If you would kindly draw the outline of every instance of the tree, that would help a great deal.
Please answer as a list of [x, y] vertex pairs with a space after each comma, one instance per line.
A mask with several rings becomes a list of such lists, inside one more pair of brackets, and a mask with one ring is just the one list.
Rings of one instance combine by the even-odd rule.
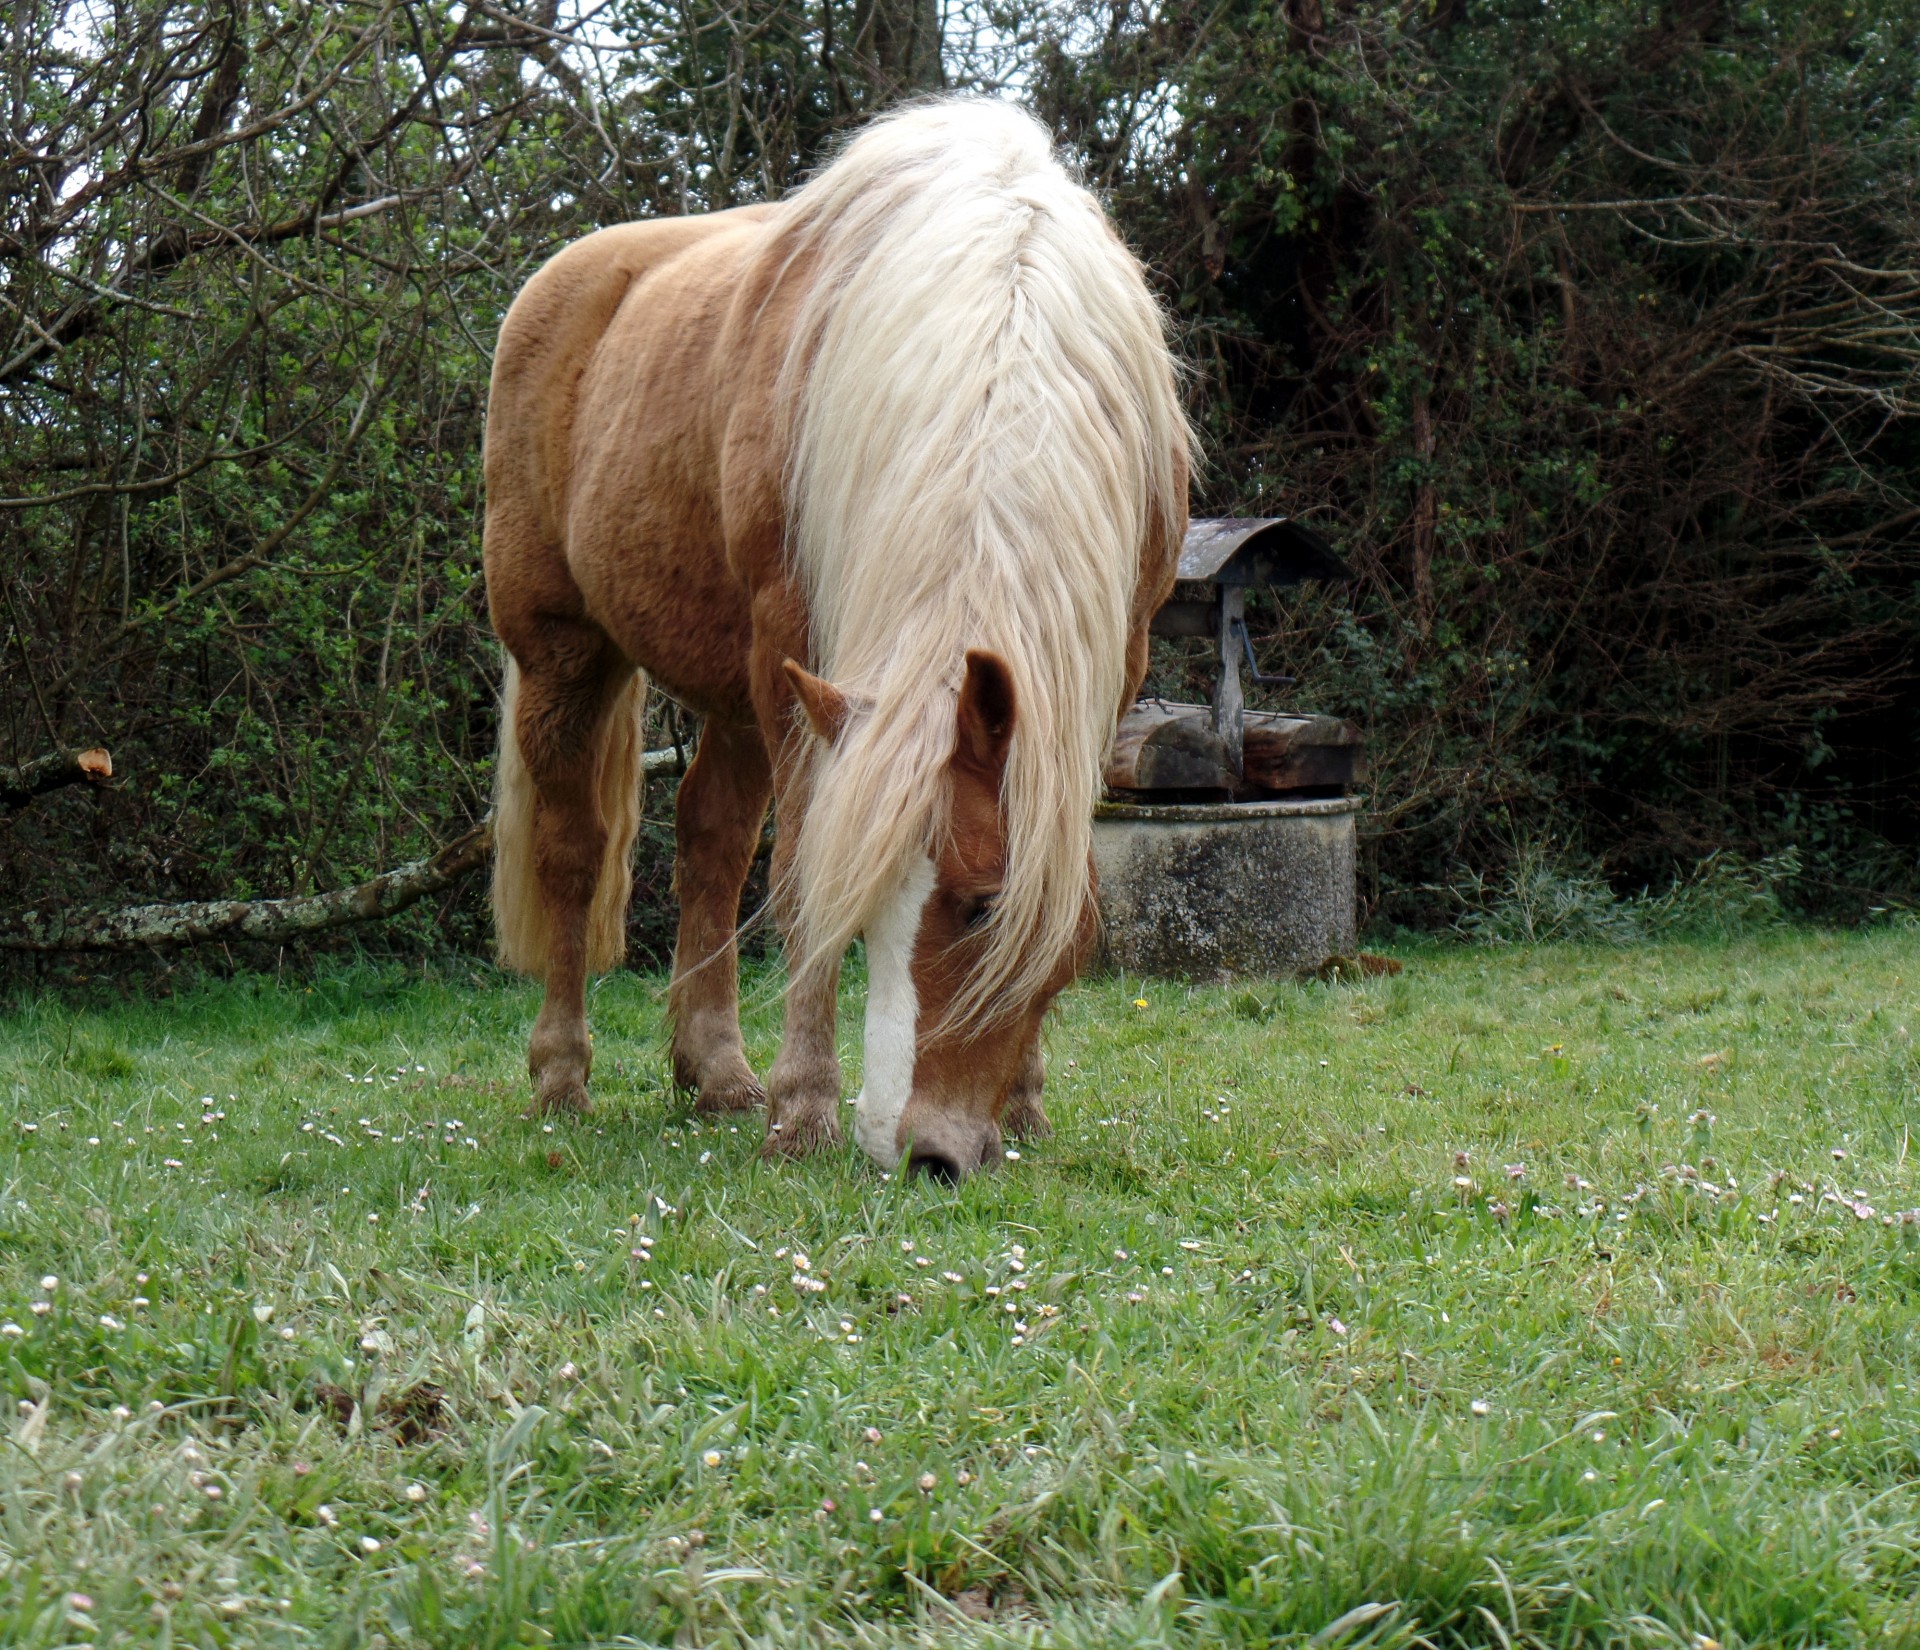
[[[456, 842], [485, 812], [497, 666], [478, 578], [479, 436], [492, 335], [511, 296], [552, 249], [600, 223], [780, 196], [851, 127], [895, 97], [938, 84], [1029, 98], [1104, 193], [1173, 315], [1208, 453], [1200, 509], [1308, 515], [1364, 570], [1360, 593], [1269, 610], [1267, 649], [1304, 678], [1292, 701], [1360, 719], [1374, 749], [1370, 887], [1397, 915], [1431, 916], [1421, 887], [1498, 865], [1527, 836], [1580, 837], [1617, 877], [1645, 879], [1718, 846], [1802, 849], [1804, 894], [1841, 911], [1915, 887], [1920, 524], [1919, 0], [1817, 0], [1786, 12], [1747, 0], [1429, 0], [824, 0], [619, 0], [591, 13], [546, 0], [371, 0], [317, 9], [274, 0], [23, 0], [8, 22], [0, 195], [0, 768], [106, 746], [118, 775], [0, 808], [0, 876], [20, 907], [299, 896], [355, 884]], [[664, 928], [664, 865], [641, 870], [642, 915]], [[1171, 691], [1192, 663], [1168, 646], [1155, 665]]]
[[941, 20], [937, 0], [858, 0], [854, 7], [852, 53], [869, 85], [872, 101], [881, 102], [936, 89], [944, 83], [941, 49]]

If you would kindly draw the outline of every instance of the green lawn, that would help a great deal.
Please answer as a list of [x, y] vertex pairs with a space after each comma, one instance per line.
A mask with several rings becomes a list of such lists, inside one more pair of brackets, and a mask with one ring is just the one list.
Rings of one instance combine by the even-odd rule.
[[[531, 989], [484, 976], [435, 982], [366, 973], [90, 1010], [16, 1000], [1, 1020], [0, 1343], [12, 1435], [0, 1467], [0, 1643], [229, 1645], [998, 1644], [1920, 1645], [1920, 1241], [1916, 1022], [1920, 933], [1890, 932], [1627, 949], [1413, 950], [1394, 980], [1204, 991], [1095, 979], [1074, 990], [1049, 1035], [1054, 1138], [955, 1193], [884, 1178], [848, 1150], [794, 1168], [758, 1162], [759, 1123], [702, 1124], [665, 1091], [659, 979], [621, 975], [596, 990], [599, 1116], [549, 1127], [520, 1117]], [[777, 981], [754, 983], [751, 1052], [771, 1054]]]

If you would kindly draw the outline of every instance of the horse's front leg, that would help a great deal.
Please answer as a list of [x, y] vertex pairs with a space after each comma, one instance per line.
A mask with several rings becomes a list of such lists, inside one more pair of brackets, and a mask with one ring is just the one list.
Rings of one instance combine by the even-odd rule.
[[836, 1043], [838, 960], [809, 969], [795, 969], [796, 946], [791, 907], [793, 864], [808, 805], [810, 741], [815, 737], [803, 724], [784, 661], [804, 655], [804, 626], [796, 592], [771, 589], [756, 601], [751, 673], [755, 713], [763, 741], [775, 762], [775, 840], [770, 877], [773, 901], [790, 961], [782, 1045], [767, 1078], [768, 1130], [763, 1152], [766, 1157], [799, 1157], [838, 1141], [842, 1076]]
[[771, 787], [771, 773], [758, 729], [709, 720], [703, 729], [699, 749], [680, 786], [676, 817], [677, 847], [675, 877], [680, 913], [669, 1002], [674, 1080], [680, 1087], [697, 1092], [699, 1110], [715, 1113], [760, 1105], [765, 1095], [746, 1060], [739, 1023], [737, 933], [740, 895], [757, 847]]
[[[841, 1138], [838, 1114], [843, 1077], [836, 1047], [838, 962], [804, 970], [790, 978], [785, 999], [785, 1027], [781, 1049], [768, 1076], [769, 1124], [765, 1150], [767, 1156], [804, 1156]], [[776, 892], [786, 887], [797, 821], [798, 804], [782, 802], [772, 877]], [[789, 956], [793, 954], [791, 928], [787, 928]]]
[[1052, 1126], [1045, 1113], [1042, 1101], [1045, 1067], [1039, 1032], [1036, 1027], [1032, 1042], [1004, 1102], [999, 1122], [1003, 1135], [1009, 1138], [1032, 1141], [1044, 1139], [1052, 1133]]

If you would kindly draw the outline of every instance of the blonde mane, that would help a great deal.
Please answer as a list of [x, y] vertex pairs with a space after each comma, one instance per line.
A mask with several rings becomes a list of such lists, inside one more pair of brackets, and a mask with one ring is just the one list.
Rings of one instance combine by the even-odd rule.
[[1189, 439], [1161, 317], [1137, 264], [1031, 116], [998, 101], [942, 100], [913, 105], [867, 128], [787, 205], [772, 254], [806, 284], [788, 354], [786, 389], [797, 420], [787, 486], [790, 541], [809, 598], [813, 667], [865, 707], [832, 748], [819, 751], [791, 890], [802, 967], [838, 957], [948, 820], [946, 774], [966, 649], [990, 648], [1009, 663], [1019, 704], [1003, 794], [1008, 866], [982, 963], [953, 1013], [975, 1018], [1039, 991], [1077, 935], [1088, 888], [1091, 816], [1127, 679], [1126, 645], [1144, 549], [1164, 547], [1184, 512], [1179, 469]]

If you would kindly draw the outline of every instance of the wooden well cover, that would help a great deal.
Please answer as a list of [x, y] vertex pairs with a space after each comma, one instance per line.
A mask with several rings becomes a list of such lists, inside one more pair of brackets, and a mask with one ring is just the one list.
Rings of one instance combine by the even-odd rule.
[[1137, 705], [1122, 719], [1104, 778], [1115, 796], [1146, 792], [1217, 792], [1239, 797], [1279, 796], [1304, 792], [1345, 792], [1366, 778], [1364, 746], [1358, 728], [1336, 717], [1245, 712], [1242, 773], [1235, 773], [1223, 740], [1213, 728], [1210, 707], [1149, 701]]

